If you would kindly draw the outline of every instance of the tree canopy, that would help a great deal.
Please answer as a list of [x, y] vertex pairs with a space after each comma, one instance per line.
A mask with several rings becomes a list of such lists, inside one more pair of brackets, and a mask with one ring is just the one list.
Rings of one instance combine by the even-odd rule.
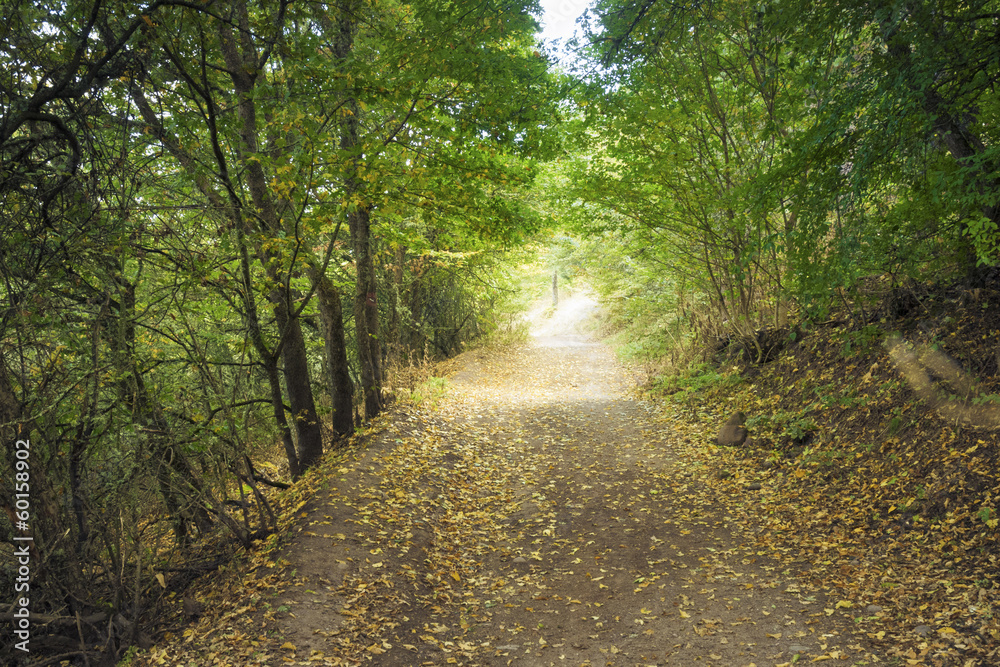
[[[998, 64], [997, 3], [855, 2], [816, 3], [712, 1], [683, 4], [605, 0], [590, 8], [575, 113], [569, 116], [579, 148], [560, 162], [553, 177], [561, 193], [559, 211], [585, 235], [614, 236], [632, 271], [651, 271], [661, 284], [654, 289], [639, 279], [632, 296], [689, 321], [704, 342], [726, 330], [751, 339], [763, 326], [785, 327], [789, 308], [820, 316], [834, 299], [855, 299], [864, 280], [883, 276], [890, 286], [955, 274], [978, 283], [998, 261], [998, 171], [995, 127]], [[706, 317], [692, 317], [692, 304]]]

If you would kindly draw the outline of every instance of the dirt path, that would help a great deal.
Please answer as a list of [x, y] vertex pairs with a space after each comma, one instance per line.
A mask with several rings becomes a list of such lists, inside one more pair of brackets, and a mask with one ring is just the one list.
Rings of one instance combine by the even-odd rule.
[[779, 665], [825, 658], [840, 664], [869, 664], [874, 660], [857, 643], [832, 602], [800, 587], [789, 573], [770, 568], [765, 554], [748, 554], [734, 533], [741, 517], [728, 514], [707, 485], [692, 448], [651, 405], [629, 397], [629, 378], [607, 349], [591, 341], [578, 327], [594, 305], [585, 297], [566, 298], [525, 347], [503, 353], [472, 352], [465, 357], [446, 400], [434, 409], [404, 409], [357, 463], [340, 468], [329, 492], [310, 505], [307, 524], [284, 557], [295, 577], [280, 599], [271, 629], [287, 654], [280, 664], [467, 665]]

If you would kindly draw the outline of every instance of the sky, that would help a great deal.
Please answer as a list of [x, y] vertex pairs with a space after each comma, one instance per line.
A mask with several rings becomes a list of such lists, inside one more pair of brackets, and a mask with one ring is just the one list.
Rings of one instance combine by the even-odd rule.
[[549, 40], [555, 38], [565, 40], [571, 37], [577, 28], [576, 20], [593, 0], [539, 0], [543, 10], [543, 30], [541, 34], [542, 40]]

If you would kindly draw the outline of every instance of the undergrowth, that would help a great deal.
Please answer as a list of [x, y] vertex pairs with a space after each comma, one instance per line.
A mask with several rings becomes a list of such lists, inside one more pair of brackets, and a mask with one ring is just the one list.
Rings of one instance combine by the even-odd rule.
[[657, 375], [651, 382], [650, 390], [653, 395], [659, 395], [665, 400], [678, 404], [688, 404], [701, 398], [707, 390], [722, 391], [737, 387], [742, 380], [738, 369], [734, 367], [728, 369], [720, 368], [708, 363], [693, 363], [686, 368], [677, 372]]
[[448, 382], [447, 378], [431, 376], [426, 380], [418, 384], [411, 389], [402, 389], [399, 391], [398, 398], [401, 402], [408, 402], [413, 404], [418, 407], [425, 407], [436, 408], [438, 404], [447, 394]]

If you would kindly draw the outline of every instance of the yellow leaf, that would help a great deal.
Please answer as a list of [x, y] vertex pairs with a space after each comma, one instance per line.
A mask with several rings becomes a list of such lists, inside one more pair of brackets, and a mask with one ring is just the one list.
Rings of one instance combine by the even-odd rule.
[[835, 608], [851, 608], [854, 604], [848, 600], [841, 600], [836, 603]]
[[156, 573], [154, 577], [158, 580], [157, 581], [162, 588], [166, 588], [165, 580], [163, 575], [160, 573]]
[[946, 627], [938, 629], [938, 633], [943, 635], [944, 634], [952, 634], [957, 632], [954, 628], [950, 627]]
[[680, 610], [680, 617], [683, 619], [687, 619], [691, 617], [688, 613], [682, 610]]
[[460, 575], [456, 572], [451, 572], [451, 577], [456, 581], [460, 581]]
[[284, 650], [289, 650], [294, 651], [296, 650], [296, 646], [290, 642], [284, 642], [286, 643], [282, 644], [280, 648]]

